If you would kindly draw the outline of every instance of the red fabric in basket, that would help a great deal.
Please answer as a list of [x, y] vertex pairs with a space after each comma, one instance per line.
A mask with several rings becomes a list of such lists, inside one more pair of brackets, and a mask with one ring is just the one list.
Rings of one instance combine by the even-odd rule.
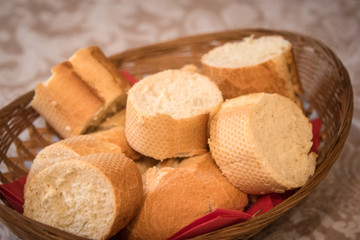
[[311, 121], [312, 125], [313, 140], [312, 138], [313, 144], [311, 150], [313, 152], [317, 152], [318, 147], [320, 143], [320, 137], [321, 123], [322, 123], [320, 118], [316, 118]]
[[[255, 215], [263, 214], [289, 197], [293, 192], [290, 191], [283, 194], [274, 194], [276, 193], [267, 194], [261, 197], [244, 212], [242, 211], [237, 211], [222, 209], [218, 209], [194, 221], [180, 230], [168, 239], [170, 240], [190, 238], [238, 223], [245, 221]], [[8, 202], [12, 208], [20, 213], [23, 213], [24, 195], [23, 191], [26, 180], [26, 176], [25, 176], [13, 182], [0, 185], [0, 193]], [[319, 141], [321, 124], [321, 120], [319, 119], [312, 120], [313, 130], [313, 144], [312, 151], [316, 152], [319, 145]], [[133, 85], [138, 81], [135, 78], [123, 70], [121, 70], [122, 75]]]
[[0, 191], [1, 195], [5, 198], [12, 208], [20, 213], [23, 213], [24, 195], [24, 187], [26, 180], [27, 176], [25, 176], [20, 178], [15, 181], [8, 183], [7, 183], [0, 185]]
[[242, 222], [243, 222], [255, 215], [260, 215], [268, 211], [282, 202], [294, 193], [290, 191], [283, 194], [279, 194], [275, 193], [267, 194], [261, 197], [244, 212], [240, 211], [221, 209], [217, 209], [210, 213], [194, 221], [180, 230], [167, 240], [178, 240], [190, 238], [197, 236]]
[[129, 81], [131, 85], [134, 85], [137, 81], [138, 83], [138, 79], [137, 79], [133, 76], [124, 70], [120, 70], [120, 72], [123, 76], [125, 78]]

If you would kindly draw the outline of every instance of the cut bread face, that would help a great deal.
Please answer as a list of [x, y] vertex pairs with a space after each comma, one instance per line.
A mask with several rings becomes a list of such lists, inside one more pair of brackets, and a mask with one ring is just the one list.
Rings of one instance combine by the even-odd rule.
[[185, 159], [172, 159], [161, 162], [158, 166], [148, 169], [143, 176], [144, 188], [145, 193], [144, 198], [144, 202], [138, 214], [131, 223], [127, 226], [128, 234], [128, 239], [166, 239], [191, 222], [218, 208], [237, 210], [243, 210], [248, 202], [247, 195], [242, 192], [229, 183], [216, 165], [210, 154], [206, 153], [201, 155]]
[[94, 239], [105, 239], [113, 235], [124, 227], [134, 216], [140, 205], [142, 197], [142, 186], [141, 177], [134, 162], [121, 154], [111, 153], [100, 153], [85, 156], [75, 157], [62, 161], [56, 163], [44, 169], [31, 179], [26, 185], [24, 196], [25, 201], [24, 208], [24, 215], [35, 220], [83, 237]]
[[207, 152], [207, 145], [208, 121], [219, 108], [223, 100], [221, 93], [215, 84], [206, 77], [201, 74], [178, 70], [167, 70], [149, 76], [138, 82], [129, 90], [126, 110], [125, 131], [126, 138], [129, 144], [133, 149], [142, 154], [160, 160], [173, 157], [183, 157], [201, 154]]
[[243, 39], [242, 41], [226, 43], [211, 50], [201, 58], [202, 68], [202, 73], [218, 84], [219, 87], [225, 99], [237, 97], [241, 95], [258, 92], [277, 93], [289, 98], [300, 105], [299, 95], [303, 92], [301, 86], [298, 76], [295, 62], [292, 51], [292, 44], [281, 36], [265, 36], [258, 38], [248, 37]]
[[277, 94], [256, 93], [239, 97], [226, 101], [211, 122], [209, 144], [211, 153], [223, 173], [232, 184], [248, 194], [261, 194], [273, 192], [282, 192], [286, 190], [300, 187], [304, 185], [315, 170], [317, 154], [310, 152], [312, 144], [312, 125], [298, 106], [288, 99]]
[[267, 61], [281, 54], [282, 52], [291, 48], [291, 44], [286, 40], [282, 37], [278, 36], [269, 36], [256, 39], [252, 37], [245, 38], [243, 41], [227, 43], [219, 47], [212, 50], [207, 54], [203, 56], [202, 61], [207, 64], [217, 67], [228, 68], [235, 68], [251, 66], [259, 64]]
[[130, 88], [130, 84], [120, 73], [104, 55], [98, 47], [88, 47], [77, 51], [69, 60], [59, 64], [52, 68], [53, 75], [44, 83], [38, 83], [35, 89], [35, 94], [31, 103], [33, 108], [64, 138], [81, 134], [94, 128], [106, 117], [113, 114], [117, 111], [125, 106], [126, 100], [126, 92]]
[[134, 86], [129, 92], [129, 101], [131, 101], [136, 108], [148, 115], [166, 114], [175, 119], [180, 119], [192, 117], [205, 113], [209, 113], [213, 107], [218, 105], [222, 101], [222, 97], [216, 85], [209, 81], [207, 77], [199, 74], [186, 71], [176, 70], [168, 70], [149, 76], [145, 78]]

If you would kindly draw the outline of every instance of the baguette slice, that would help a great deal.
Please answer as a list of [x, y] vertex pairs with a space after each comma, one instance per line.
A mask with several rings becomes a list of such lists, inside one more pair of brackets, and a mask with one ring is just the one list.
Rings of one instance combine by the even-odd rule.
[[304, 185], [310, 176], [314, 173], [317, 155], [310, 151], [312, 144], [312, 125], [297, 105], [288, 99], [277, 94], [254, 93], [225, 101], [221, 108], [211, 122], [209, 144], [212, 155], [226, 178], [235, 186], [244, 192], [250, 194], [261, 194], [273, 192], [282, 192], [286, 190], [300, 187]]
[[123, 78], [112, 63], [106, 58], [98, 47], [88, 47], [77, 51], [69, 60], [59, 64], [52, 69], [53, 74], [51, 78], [44, 83], [38, 83], [35, 89], [35, 94], [31, 104], [34, 109], [39, 112], [50, 125], [64, 138], [81, 134], [93, 128], [101, 122], [105, 117], [114, 113], [126, 105], [126, 93], [130, 86], [127, 80]]
[[243, 210], [248, 202], [247, 195], [232, 186], [221, 173], [209, 153], [185, 159], [180, 162], [176, 160], [163, 161], [157, 167], [149, 168], [143, 176], [145, 193], [144, 202], [138, 214], [127, 227], [129, 239], [144, 239], [148, 240], [157, 239], [166, 239], [191, 222], [218, 208], [223, 208], [235, 210]]
[[300, 106], [301, 102], [298, 95], [302, 93], [302, 88], [299, 80], [295, 63], [292, 51], [292, 44], [281, 36], [265, 36], [258, 38], [248, 37], [241, 41], [228, 43], [217, 47], [201, 57], [202, 69], [202, 73], [217, 83], [225, 99], [232, 98], [246, 94], [260, 92], [273, 93], [277, 93], [289, 98], [295, 102]]
[[24, 215], [35, 220], [69, 232], [84, 237], [95, 239], [105, 239], [115, 234], [127, 224], [135, 214], [140, 205], [142, 197], [142, 184], [140, 174], [136, 167], [135, 163], [121, 154], [113, 153], [99, 153], [85, 156], [75, 157], [62, 161], [56, 163], [44, 169], [31, 179], [26, 185], [24, 196], [25, 200], [24, 209]]
[[118, 146], [114, 144], [109, 142], [103, 141], [93, 136], [83, 135], [79, 135], [77, 136], [71, 137], [52, 144], [42, 149], [36, 156], [31, 166], [29, 173], [27, 177], [27, 181], [28, 181], [44, 169], [50, 166], [55, 163], [59, 162], [72, 157], [83, 156], [92, 154], [97, 153], [123, 153], [123, 150]]
[[197, 73], [178, 70], [166, 70], [146, 77], [131, 88], [128, 93], [128, 97], [126, 113], [125, 135], [129, 144], [133, 149], [142, 154], [160, 160], [173, 157], [183, 157], [197, 155], [207, 152], [207, 132], [208, 120], [217, 110], [223, 101], [221, 93], [215, 84], [206, 77]]

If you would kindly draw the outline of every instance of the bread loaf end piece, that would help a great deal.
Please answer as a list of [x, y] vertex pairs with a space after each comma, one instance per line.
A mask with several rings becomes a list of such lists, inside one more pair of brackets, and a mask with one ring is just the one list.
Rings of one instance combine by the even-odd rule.
[[125, 226], [131, 219], [139, 208], [142, 197], [142, 186], [141, 177], [134, 162], [121, 154], [111, 153], [102, 153], [85, 156], [76, 157], [56, 163], [38, 173], [27, 185], [25, 189], [25, 194], [24, 215], [38, 221], [75, 234], [84, 237], [95, 239], [105, 239], [113, 235]]
[[37, 84], [34, 97], [31, 104], [35, 110], [39, 112], [50, 125], [64, 138], [81, 134], [94, 128], [106, 117], [114, 113], [125, 106], [126, 102], [126, 92], [130, 88], [130, 84], [121, 75], [107, 58], [103, 54], [99, 48], [95, 47], [90, 47], [78, 50], [68, 61], [59, 64], [52, 69], [53, 74], [47, 82]]
[[208, 201], [212, 212], [217, 208], [222, 208], [234, 210], [243, 210], [248, 203], [247, 194], [244, 193], [231, 184], [223, 175], [216, 163], [209, 152], [204, 154], [188, 158], [182, 159], [170, 159], [159, 164], [158, 168], [162, 168], [164, 166], [185, 169], [193, 173], [199, 181], [201, 181], [204, 189], [208, 196]]
[[83, 81], [87, 83], [91, 88], [95, 90], [97, 96], [104, 100], [104, 112], [98, 112], [100, 119], [102, 119], [109, 114], [113, 114], [124, 107], [126, 103], [126, 94], [132, 85], [122, 76], [120, 72], [110, 61], [97, 46], [91, 46], [79, 50], [70, 57], [69, 61], [73, 64], [75, 72], [82, 77]]
[[93, 93], [92, 88], [82, 81], [81, 77], [76, 74], [71, 63], [69, 62], [63, 62], [52, 68], [53, 75], [46, 83], [38, 83], [35, 88], [35, 94], [31, 103], [33, 108], [43, 116], [48, 123], [64, 138], [80, 134], [85, 131], [91, 121], [91, 117], [95, 115], [99, 110], [103, 104], [103, 100]]
[[129, 90], [126, 112], [125, 134], [128, 142], [131, 147], [142, 154], [160, 160], [173, 157], [183, 157], [201, 154], [207, 152], [207, 132], [208, 120], [219, 108], [223, 100], [220, 92], [216, 85], [206, 77], [197, 73], [178, 70], [167, 70], [162, 72], [149, 76], [140, 81]]
[[248, 202], [247, 195], [242, 192], [229, 183], [222, 174], [209, 154], [205, 154], [182, 160], [178, 160], [172, 159], [161, 162], [158, 166], [148, 169], [143, 176], [145, 193], [144, 202], [138, 214], [134, 219], [127, 227], [129, 234], [129, 239], [166, 239], [193, 221], [218, 208], [223, 208], [235, 210], [242, 210]]
[[272, 192], [282, 192], [286, 190], [300, 187], [304, 185], [315, 170], [317, 154], [310, 152], [312, 144], [312, 126], [301, 110], [290, 100], [277, 94], [256, 93], [243, 96], [226, 101], [211, 123], [209, 144], [211, 153], [223, 173], [232, 184], [248, 194], [262, 194]]
[[241, 95], [258, 92], [277, 93], [289, 98], [301, 106], [301, 102], [298, 96], [303, 92], [298, 75], [295, 60], [293, 56], [292, 44], [281, 36], [264, 36], [259, 38], [248, 37], [241, 41], [228, 43], [217, 47], [210, 51], [201, 58], [202, 68], [202, 73], [217, 83], [225, 99], [233, 98]]

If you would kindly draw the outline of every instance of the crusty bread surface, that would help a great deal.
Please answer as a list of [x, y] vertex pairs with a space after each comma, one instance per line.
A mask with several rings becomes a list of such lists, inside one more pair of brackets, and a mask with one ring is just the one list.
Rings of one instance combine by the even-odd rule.
[[202, 73], [217, 83], [225, 99], [233, 98], [244, 94], [260, 92], [273, 93], [277, 93], [291, 99], [299, 105], [302, 105], [299, 96], [302, 91], [292, 50], [292, 44], [281, 36], [265, 36], [258, 38], [253, 38], [252, 36], [236, 42], [230, 42], [215, 48], [203, 55], [201, 59], [202, 67]]
[[139, 158], [140, 158], [141, 155], [131, 148], [129, 144], [127, 143], [125, 135], [125, 127], [121, 126], [117, 126], [106, 130], [101, 130], [88, 134], [91, 136], [93, 136], [101, 140], [109, 142], [115, 144], [120, 147], [122, 152], [128, 157], [131, 159], [135, 160]]
[[133, 149], [142, 154], [160, 160], [173, 157], [183, 157], [201, 154], [207, 152], [207, 126], [208, 120], [220, 106], [223, 100], [220, 92], [216, 85], [203, 75], [186, 71], [176, 70], [167, 70], [146, 77], [134, 85], [129, 91], [126, 112], [126, 119], [125, 132], [126, 138], [129, 144]]
[[223, 208], [237, 210], [242, 210], [248, 202], [247, 195], [242, 192], [229, 183], [219, 170], [210, 154], [207, 153], [202, 155], [180, 160], [176, 160], [172, 159], [161, 162], [158, 166], [148, 169], [143, 176], [144, 189], [145, 193], [143, 204], [138, 214], [127, 227], [129, 239], [166, 239], [191, 222], [218, 208]]
[[[85, 131], [85, 129], [90, 123], [90, 116], [93, 116], [100, 108], [103, 103], [101, 99], [94, 95], [89, 87], [81, 81], [80, 77], [73, 71], [72, 66], [69, 62], [64, 62], [52, 68], [53, 75], [50, 82], [42, 83], [38, 83], [35, 88], [35, 94], [31, 103], [33, 108], [63, 137], [75, 136]], [[85, 102], [87, 104], [78, 104]]]
[[272, 192], [282, 192], [286, 190], [303, 186], [314, 172], [317, 154], [310, 152], [312, 144], [312, 126], [299, 107], [289, 99], [276, 94], [255, 93], [225, 101], [220, 110], [211, 121], [209, 144], [212, 155], [223, 173], [232, 184], [248, 194], [262, 194]]
[[126, 107], [118, 112], [111, 116], [107, 118], [97, 127], [95, 131], [88, 134], [98, 138], [102, 140], [110, 142], [115, 144], [119, 146], [124, 154], [128, 157], [134, 160], [140, 158], [140, 154], [133, 150], [127, 142], [125, 135], [125, 119]]
[[95, 137], [87, 135], [79, 135], [77, 136], [71, 137], [52, 144], [44, 148], [38, 153], [33, 161], [27, 177], [27, 181], [37, 174], [42, 170], [57, 162], [62, 161], [68, 158], [79, 156], [83, 156], [92, 154], [97, 153], [123, 153], [123, 150], [118, 146], [112, 143], [105, 141], [103, 141]]
[[35, 89], [35, 94], [31, 103], [33, 108], [40, 113], [49, 124], [64, 138], [81, 134], [98, 125], [106, 116], [114, 113], [126, 105], [126, 93], [130, 86], [127, 80], [123, 78], [119, 72], [103, 54], [98, 47], [88, 47], [77, 51], [69, 60], [59, 64], [52, 69], [53, 74], [49, 80], [43, 83], [38, 83]]
[[143, 192], [142, 187], [141, 177], [134, 162], [126, 157], [122, 154], [114, 153], [96, 153], [90, 155], [74, 157], [55, 163], [41, 171], [27, 182], [24, 194], [25, 203], [24, 206], [24, 215], [35, 220], [72, 233], [84, 237], [95, 239], [105, 239], [113, 235], [123, 228], [133, 217], [141, 204]]

